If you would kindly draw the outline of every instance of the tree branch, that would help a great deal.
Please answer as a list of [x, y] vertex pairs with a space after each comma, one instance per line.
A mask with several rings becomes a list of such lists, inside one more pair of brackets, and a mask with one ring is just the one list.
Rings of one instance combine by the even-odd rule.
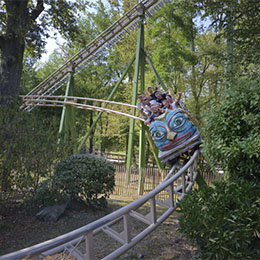
[[4, 43], [4, 39], [5, 40], [3, 36], [0, 36], [0, 48], [2, 48]]
[[37, 5], [33, 11], [32, 9], [31, 16], [31, 20], [34, 21], [35, 21], [42, 12], [44, 9], [43, 0], [38, 0], [37, 3]]
[[[202, 79], [200, 84], [199, 87], [198, 97], [201, 95], [204, 84], [207, 82], [207, 79]], [[208, 60], [206, 56], [205, 58], [205, 62], [202, 73], [201, 73], [202, 75], [206, 72], [209, 67], [209, 63], [207, 62]]]

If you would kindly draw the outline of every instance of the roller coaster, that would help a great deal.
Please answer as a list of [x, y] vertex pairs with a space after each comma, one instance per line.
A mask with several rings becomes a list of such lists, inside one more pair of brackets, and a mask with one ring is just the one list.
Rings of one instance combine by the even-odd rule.
[[[66, 234], [36, 245], [0, 257], [1, 260], [22, 259], [42, 259], [47, 256], [57, 255], [57, 253], [62, 253], [64, 259], [70, 259], [70, 256], [74, 256], [77, 259], [83, 259], [92, 260], [96, 259], [95, 254], [98, 250], [94, 245], [94, 238], [98, 233], [103, 232], [112, 240], [119, 242], [121, 246], [101, 259], [115, 259], [124, 253], [135, 245], [154, 230], [170, 216], [176, 209], [179, 201], [181, 201], [185, 194], [191, 190], [197, 176], [196, 168], [197, 164], [196, 159], [200, 151], [196, 150], [187, 162], [183, 165], [179, 165], [175, 164], [170, 170], [164, 181], [149, 193], [143, 196], [137, 200], [114, 212], [87, 225]], [[131, 227], [131, 223], [133, 219], [140, 222], [146, 226], [140, 233], [134, 235]], [[149, 202], [149, 212], [144, 215], [137, 211], [144, 205]], [[120, 223], [123, 229], [119, 232], [112, 227], [117, 223]], [[158, 217], [158, 207], [166, 209], [163, 214]], [[166, 193], [167, 197], [163, 200], [156, 199], [162, 193]]]
[[[108, 215], [78, 229], [45, 242], [0, 257], [0, 260], [23, 259], [43, 259], [48, 256], [61, 256], [65, 259], [69, 259], [73, 257], [77, 259], [84, 259], [91, 260], [95, 259], [95, 251], [99, 250], [94, 245], [94, 240], [96, 235], [102, 232], [122, 245], [101, 259], [115, 259], [131, 248], [149, 234], [155, 229], [176, 210], [178, 203], [182, 200], [186, 193], [190, 191], [197, 177], [197, 163], [196, 159], [199, 153], [198, 148], [190, 149], [178, 154], [178, 160], [173, 163], [170, 159], [171, 165], [169, 172], [160, 185], [157, 186], [154, 190], [122, 208]], [[132, 118], [131, 110], [136, 108], [132, 105], [104, 100], [76, 97], [67, 97], [65, 102], [64, 97], [58, 96], [32, 96], [29, 98], [24, 96], [24, 101], [27, 106], [42, 106], [63, 107], [63, 105], [73, 106], [82, 109], [111, 113]], [[141, 232], [134, 234], [131, 225], [133, 219], [140, 222], [146, 226]], [[137, 210], [148, 203], [149, 205], [149, 211], [143, 214]], [[121, 233], [113, 228], [117, 223], [121, 223], [122, 228]], [[159, 217], [158, 212], [158, 207], [166, 209]], [[155, 126], [151, 123], [150, 132], [158, 131], [158, 129], [154, 130]], [[180, 113], [177, 109], [166, 116], [172, 118], [172, 113]], [[145, 120], [139, 117], [133, 117], [137, 120], [143, 121]], [[161, 120], [156, 122], [162, 124], [165, 122]], [[159, 199], [162, 192], [164, 199]], [[92, 102], [92, 105], [86, 104], [86, 102]], [[183, 142], [188, 145], [192, 142]]]
[[[143, 124], [144, 120], [141, 116], [136, 116], [136, 90], [132, 105], [109, 100], [112, 96], [105, 100], [91, 98], [70, 96], [67, 88], [65, 96], [56, 96], [52, 94], [65, 83], [67, 75], [79, 73], [85, 67], [89, 61], [97, 58], [104, 49], [111, 47], [140, 25], [143, 26], [143, 19], [148, 19], [170, 1], [166, 0], [143, 0], [90, 43], [34, 89], [26, 95], [22, 96], [23, 102], [22, 109], [29, 111], [38, 106], [64, 108], [75, 108], [113, 114], [130, 118], [130, 122], [139, 121], [144, 131], [149, 131], [149, 135], [159, 150], [159, 159], [164, 163], [170, 163], [169, 172], [162, 182], [152, 191], [129, 204], [110, 214], [78, 229], [44, 242], [0, 257], [0, 260], [25, 259], [43, 259], [48, 256], [54, 256], [58, 254], [65, 259], [81, 259], [92, 260], [97, 259], [96, 254], [97, 250], [95, 240], [98, 233], [103, 232], [121, 245], [111, 251], [101, 259], [115, 259], [131, 248], [154, 230], [170, 216], [176, 209], [186, 193], [190, 191], [195, 182], [197, 175], [197, 159], [201, 142], [200, 136], [196, 127], [191, 122], [182, 109], [174, 110], [157, 119], [151, 124], [149, 129]], [[146, 226], [142, 231], [133, 232], [132, 225], [133, 220], [138, 221]], [[149, 203], [149, 209], [147, 213], [140, 212], [140, 208]], [[120, 231], [114, 226], [118, 223], [122, 226]], [[139, 52], [135, 58], [138, 68]], [[158, 207], [163, 208], [164, 212], [159, 214]], [[138, 81], [138, 71], [133, 79]], [[141, 50], [142, 42], [136, 52]], [[142, 81], [140, 90], [143, 90]], [[149, 65], [151, 61], [147, 58]], [[133, 63], [133, 58], [129, 65]], [[159, 76], [159, 81], [163, 84]]]

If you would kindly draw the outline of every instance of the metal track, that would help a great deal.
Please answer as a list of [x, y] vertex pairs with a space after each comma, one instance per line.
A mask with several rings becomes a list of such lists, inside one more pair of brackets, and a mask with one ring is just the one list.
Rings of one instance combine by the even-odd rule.
[[[174, 165], [167, 176], [162, 183], [149, 193], [143, 196], [137, 200], [114, 212], [91, 223], [80, 228], [58, 237], [33, 246], [0, 257], [0, 260], [27, 259], [41, 259], [47, 256], [53, 256], [60, 252], [61, 259], [74, 259], [87, 260], [102, 259], [95, 256], [98, 251], [94, 244], [93, 237], [102, 231], [109, 236], [109, 243], [114, 240], [122, 245], [115, 249], [102, 258], [103, 260], [116, 259], [148, 235], [155, 229], [175, 211], [178, 205], [178, 202], [182, 200], [186, 193], [190, 191], [194, 183], [197, 176], [197, 166], [196, 159], [199, 152], [197, 149], [184, 166]], [[141, 222], [146, 227], [140, 231], [135, 233], [131, 224], [133, 220]], [[147, 214], [138, 212], [139, 209], [148, 203], [150, 204], [149, 211]], [[157, 207], [162, 207], [166, 210], [159, 217]], [[158, 200], [158, 196], [162, 193], [168, 196], [162, 200]], [[121, 226], [122, 230], [120, 233], [115, 226], [118, 222]]]
[[26, 107], [31, 108], [38, 106], [51, 107], [63, 107], [64, 105], [86, 110], [89, 110], [101, 112], [105, 112], [110, 114], [114, 114], [131, 118], [141, 121], [145, 121], [144, 119], [133, 115], [133, 110], [138, 108], [137, 106], [119, 102], [105, 100], [90, 98], [79, 97], [69, 96], [50, 96], [28, 95], [26, 96], [22, 96], [24, 103]]
[[64, 84], [66, 75], [73, 70], [77, 74], [87, 66], [87, 64], [90, 60], [94, 60], [101, 56], [104, 51], [109, 49], [122, 39], [132, 31], [138, 26], [139, 17], [144, 14], [146, 19], [150, 18], [153, 14], [162, 8], [166, 3], [170, 2], [170, 0], [143, 0], [126, 13], [118, 20], [89, 43], [86, 47], [81, 50], [58, 69], [50, 75], [36, 87], [27, 94], [30, 95], [51, 95]]
[[[197, 177], [197, 157], [199, 152], [197, 149], [191, 157], [183, 159], [183, 165], [177, 164], [173, 165], [165, 179], [154, 190], [135, 201], [116, 211], [87, 225], [63, 235], [28, 248], [23, 249], [0, 257], [0, 260], [27, 259], [41, 259], [47, 256], [53, 256], [59, 253], [62, 259], [72, 259], [87, 260], [102, 259], [95, 256], [99, 249], [94, 246], [93, 240], [98, 233], [102, 232], [109, 236], [109, 242], [114, 241], [119, 242], [119, 246], [110, 252], [102, 258], [103, 260], [116, 259], [135, 245], [157, 228], [161, 224], [176, 210], [178, 204], [191, 189]], [[92, 98], [52, 96], [23, 96], [24, 101], [27, 106], [44, 106], [63, 107], [64, 104], [84, 109], [88, 109], [117, 114], [126, 116], [132, 109], [136, 109], [136, 106], [112, 101], [94, 99]], [[132, 221], [135, 220], [145, 227], [140, 231], [133, 230]], [[150, 203], [149, 212], [143, 213], [140, 209]], [[162, 206], [165, 210], [160, 216], [158, 212]], [[118, 226], [121, 226], [122, 232], [118, 231]], [[142, 118], [134, 118], [143, 121]], [[189, 159], [187, 163], [185, 159]]]

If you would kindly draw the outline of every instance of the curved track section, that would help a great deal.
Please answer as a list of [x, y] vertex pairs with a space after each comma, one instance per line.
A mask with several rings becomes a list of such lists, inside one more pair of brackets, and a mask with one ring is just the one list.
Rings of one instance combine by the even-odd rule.
[[[137, 200], [114, 212], [87, 225], [68, 233], [47, 241], [0, 257], [0, 260], [25, 259], [42, 259], [48, 256], [56, 256], [50, 259], [56, 259], [58, 253], [64, 259], [84, 259], [88, 260], [103, 259], [116, 259], [131, 248], [154, 230], [177, 209], [178, 202], [182, 200], [186, 193], [190, 191], [194, 183], [197, 176], [197, 163], [196, 159], [200, 151], [196, 150], [181, 156], [177, 163], [172, 166], [168, 174], [159, 186], [150, 192]], [[28, 95], [22, 97], [27, 107], [45, 106], [56, 107], [71, 106], [76, 108], [121, 115], [141, 121], [145, 120], [135, 115], [136, 106], [112, 101], [90, 98], [67, 96], [54, 96]], [[118, 244], [118, 246], [112, 248], [106, 255], [99, 256], [99, 250], [96, 245], [101, 244], [101, 242], [97, 243], [99, 233], [102, 232], [107, 235], [109, 244]], [[134, 230], [132, 224], [134, 220], [144, 226], [142, 230]]]
[[109, 113], [123, 116], [141, 121], [144, 121], [144, 119], [134, 115], [137, 108], [137, 106], [119, 102], [89, 98], [69, 96], [48, 96], [30, 95], [32, 96], [25, 95], [27, 96], [22, 96], [24, 104], [28, 107], [44, 106], [53, 107], [57, 107], [70, 106], [81, 109], [90, 110]]
[[[98, 233], [103, 232], [109, 236], [109, 243], [111, 243], [112, 239], [120, 243], [118, 248], [114, 249], [105, 256], [102, 256], [102, 260], [115, 259], [127, 251], [155, 229], [174, 212], [177, 207], [178, 202], [182, 200], [186, 193], [190, 191], [195, 181], [197, 174], [196, 169], [197, 165], [196, 161], [199, 151], [196, 150], [189, 159], [184, 160], [184, 165], [173, 165], [163, 182], [150, 192], [137, 200], [114, 212], [87, 225], [68, 233], [50, 240], [25, 249], [2, 256], [0, 260], [25, 259], [39, 259], [61, 253], [63, 259], [73, 259], [71, 257], [78, 259], [84, 259], [88, 260], [101, 259], [101, 257], [95, 257], [98, 250], [94, 241]], [[140, 222], [146, 227], [140, 232], [133, 232], [131, 224], [133, 220]], [[149, 203], [149, 212], [145, 213], [137, 211], [143, 206]], [[163, 207], [164, 211], [159, 217], [158, 206]], [[121, 232], [116, 227], [117, 223], [121, 223]], [[161, 193], [165, 196], [163, 200], [158, 199]]]

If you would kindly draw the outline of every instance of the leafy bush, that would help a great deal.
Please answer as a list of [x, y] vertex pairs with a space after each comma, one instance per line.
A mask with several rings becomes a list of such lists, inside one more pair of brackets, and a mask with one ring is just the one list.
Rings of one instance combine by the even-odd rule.
[[55, 204], [55, 203], [63, 201], [63, 197], [55, 191], [55, 189], [51, 177], [50, 177], [39, 183], [38, 187], [33, 198], [29, 200], [25, 201], [26, 205], [31, 207], [31, 209], [34, 205], [37, 209], [49, 206]]
[[221, 260], [236, 259], [260, 259], [260, 196], [260, 186], [245, 180], [243, 181], [234, 183], [220, 182], [211, 187], [204, 186], [203, 188], [189, 192], [180, 205], [180, 210], [183, 214], [180, 218], [180, 231], [195, 243], [198, 249], [197, 252], [199, 259], [217, 259]]
[[78, 155], [73, 155], [66, 158], [59, 163], [55, 166], [53, 179], [54, 189], [66, 200], [84, 200], [88, 202], [95, 201], [98, 197], [103, 196], [103, 198], [107, 198], [114, 188], [115, 184], [115, 170], [112, 163], [101, 157], [93, 154], [80, 154]]
[[219, 166], [233, 179], [238, 178], [243, 178], [260, 181], [260, 107], [260, 79], [239, 78], [226, 90], [223, 96], [224, 98], [218, 103], [212, 105], [211, 112], [206, 115], [206, 125], [204, 129], [204, 139], [206, 151], [210, 156], [214, 165]]
[[57, 153], [57, 126], [54, 125], [53, 119], [50, 114], [46, 115], [43, 111], [33, 111], [29, 113], [19, 110], [16, 105], [11, 108], [2, 106], [0, 112], [0, 142], [1, 146], [0, 153], [0, 205], [1, 211], [7, 212], [10, 207], [17, 201], [21, 202], [33, 198], [42, 179], [48, 178], [52, 173], [52, 167], [55, 161], [63, 156], [64, 146], [61, 153]]

